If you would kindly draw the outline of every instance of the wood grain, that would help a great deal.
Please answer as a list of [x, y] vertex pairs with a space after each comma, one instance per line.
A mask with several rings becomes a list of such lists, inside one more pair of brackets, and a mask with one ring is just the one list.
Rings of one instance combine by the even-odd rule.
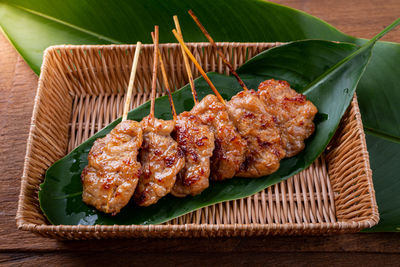
[[[191, 265], [209, 264], [218, 265], [227, 265], [233, 262], [237, 265], [244, 264], [264, 265], [269, 264], [321, 265], [327, 262], [333, 265], [347, 266], [355, 262], [367, 265], [383, 266], [398, 265], [400, 250], [400, 235], [391, 233], [341, 235], [317, 237], [310, 236], [290, 237], [221, 238], [215, 239], [195, 239], [113, 240], [65, 242], [42, 238], [26, 232], [18, 231], [15, 225], [15, 217], [26, 144], [38, 78], [21, 58], [2, 34], [0, 40], [0, 167], [1, 174], [0, 179], [0, 264], [27, 265], [53, 264], [74, 265], [105, 264], [109, 263], [122, 264]], [[400, 2], [396, 0], [340, 0], [336, 1], [320, 0], [280, 0], [275, 2], [299, 9], [321, 18], [346, 33], [357, 37], [370, 38], [389, 24], [400, 15]], [[400, 42], [400, 27], [383, 38], [389, 41]]]
[[[396, 0], [315, 0], [271, 0], [274, 2], [304, 11], [325, 21], [332, 25], [346, 34], [361, 38], [371, 38], [382, 30], [400, 16], [400, 1]], [[382, 38], [382, 40], [394, 42], [400, 42], [400, 28], [398, 27]]]
[[14, 266], [33, 263], [36, 266], [42, 265], [61, 266], [133, 266], [141, 266], [151, 264], [151, 266], [196, 266], [205, 261], [210, 266], [292, 266], [325, 266], [328, 261], [330, 266], [354, 266], [354, 263], [362, 264], [362, 266], [397, 266], [400, 258], [397, 254], [344, 253], [318, 253], [313, 252], [305, 254], [296, 252], [292, 253], [221, 253], [211, 252], [206, 254], [193, 252], [185, 253], [153, 253], [148, 251], [147, 253], [135, 254], [123, 252], [118, 254], [111, 252], [101, 253], [95, 255], [91, 253], [53, 253], [9, 253], [4, 255], [0, 255], [0, 264], [5, 262]]

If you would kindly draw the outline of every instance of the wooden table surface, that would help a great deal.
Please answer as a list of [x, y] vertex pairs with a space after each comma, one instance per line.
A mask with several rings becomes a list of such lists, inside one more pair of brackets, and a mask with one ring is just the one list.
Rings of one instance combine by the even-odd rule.
[[[363, 233], [318, 237], [307, 236], [293, 237], [271, 237], [239, 238], [148, 240], [141, 239], [129, 240], [63, 242], [39, 237], [27, 232], [17, 231], [15, 223], [15, 218], [27, 138], [38, 78], [7, 41], [4, 36], [0, 35], [0, 203], [0, 264], [25, 265], [54, 264], [113, 264], [190, 265], [254, 264], [261, 265], [271, 264], [332, 265], [350, 265], [357, 264], [379, 266], [400, 264], [400, 234], [388, 233], [367, 234]], [[400, 16], [400, 0], [301, 0], [280, 0], [276, 2], [299, 9], [321, 18], [346, 33], [359, 37], [370, 38]], [[387, 35], [384, 40], [400, 42], [400, 28]]]

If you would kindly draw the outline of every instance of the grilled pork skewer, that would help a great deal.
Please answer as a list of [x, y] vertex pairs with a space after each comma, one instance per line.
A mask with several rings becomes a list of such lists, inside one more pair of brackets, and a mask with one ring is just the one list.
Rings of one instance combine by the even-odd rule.
[[[185, 156], [185, 166], [177, 176], [177, 180], [172, 191], [173, 196], [184, 197], [191, 194], [193, 196], [199, 194], [209, 186], [210, 166], [210, 159], [213, 154], [214, 146], [214, 135], [211, 130], [207, 125], [203, 124], [199, 117], [190, 111], [191, 112], [183, 112], [177, 116], [175, 135], [177, 141]], [[195, 106], [198, 105], [197, 95], [194, 84], [188, 60], [183, 53], [186, 70], [191, 88]], [[170, 103], [172, 108], [174, 105], [171, 97]], [[168, 94], [171, 95], [169, 87], [167, 87]]]
[[141, 46], [139, 41], [136, 47], [126, 99], [122, 121], [106, 136], [95, 141], [88, 155], [88, 164], [82, 172], [81, 177], [83, 188], [82, 198], [85, 203], [92, 206], [101, 211], [115, 215], [128, 203], [134, 192], [139, 179], [141, 165], [137, 160], [138, 151], [142, 144], [143, 139], [142, 130], [139, 123], [135, 121], [127, 119], [132, 90]]
[[[231, 178], [235, 175], [244, 159], [244, 155], [246, 148], [246, 143], [237, 131], [229, 117], [223, 98], [218, 93], [217, 96], [209, 94], [198, 103], [194, 107], [191, 112], [199, 117], [202, 123], [209, 126], [213, 133], [215, 138], [215, 147], [211, 161], [211, 174], [210, 179], [215, 180], [222, 180]], [[178, 18], [174, 16], [175, 25], [178, 34], [184, 43], [179, 23]], [[181, 45], [183, 57], [186, 58], [185, 48]]]
[[258, 177], [267, 175], [276, 171], [280, 165], [279, 161], [285, 156], [285, 151], [282, 146], [280, 131], [275, 122], [273, 116], [268, 113], [258, 95], [254, 90], [249, 90], [228, 61], [205, 29], [190, 9], [189, 13], [223, 60], [244, 90], [233, 97], [227, 104], [229, 116], [233, 121], [239, 132], [246, 140], [248, 145], [248, 149], [244, 161], [241, 165], [237, 176], [244, 177]]
[[[318, 110], [310, 101], [306, 100], [305, 96], [290, 88], [290, 84], [285, 81], [279, 81], [272, 79], [260, 83], [258, 90], [258, 94], [260, 99], [263, 103], [267, 112], [271, 114], [281, 133], [282, 144], [285, 150], [286, 157], [291, 157], [299, 153], [305, 147], [304, 140], [308, 138], [314, 131], [315, 127], [313, 121], [314, 117]], [[209, 41], [217, 51], [219, 55], [246, 92], [247, 87], [233, 68], [231, 64], [227, 61], [221, 50], [216, 46], [215, 42], [191, 10], [188, 12]]]
[[[276, 171], [279, 167], [279, 161], [284, 156], [284, 152], [281, 146], [280, 134], [273, 121], [271, 116], [267, 113], [262, 103], [254, 90], [247, 90], [239, 93], [226, 103], [226, 108], [230, 119], [236, 127], [240, 135], [247, 143], [247, 148], [244, 159], [237, 167], [237, 171], [236, 176], [247, 177], [258, 177], [266, 175]], [[204, 71], [181, 39], [178, 33], [174, 31], [175, 36], [184, 48], [186, 53], [193, 62], [209, 85], [217, 96], [220, 94], [209, 79]]]
[[303, 150], [305, 146], [304, 141], [314, 132], [315, 128], [313, 121], [315, 116], [318, 111], [315, 105], [311, 101], [307, 100], [305, 95], [298, 93], [290, 87], [289, 82], [271, 79], [260, 83], [258, 90], [259, 98], [264, 104], [267, 112], [273, 116], [281, 132], [282, 143], [286, 153], [286, 157], [290, 157], [294, 156]]
[[234, 76], [237, 80], [244, 91], [248, 91], [247, 87], [243, 81], [236, 72], [232, 65], [229, 62], [225, 57], [222, 51], [219, 49], [214, 41], [195, 15], [192, 10], [189, 10], [188, 12], [205, 36], [209, 41], [227, 67], [228, 67], [230, 71]]
[[175, 138], [183, 152], [185, 159], [185, 165], [181, 172], [178, 174], [176, 182], [171, 192], [175, 197], [184, 197], [191, 194], [193, 196], [199, 194], [209, 186], [210, 164], [210, 158], [214, 149], [214, 136], [208, 127], [202, 124], [198, 117], [189, 112], [185, 111], [178, 115], [176, 123], [175, 134], [174, 132]]
[[[161, 57], [158, 45], [158, 26], [155, 26], [155, 30], [152, 34], [154, 45], [154, 51], [151, 100], [151, 108], [150, 115], [142, 119], [140, 123], [143, 130], [143, 144], [140, 153], [140, 159], [142, 166], [142, 172], [134, 196], [135, 203], [141, 206], [148, 206], [154, 204], [161, 198], [170, 192], [174, 185], [176, 180], [176, 176], [184, 166], [185, 160], [177, 142], [170, 136], [175, 127], [175, 119], [167, 121], [155, 118], [154, 114], [155, 104], [155, 97], [158, 62]], [[172, 108], [173, 117], [176, 118], [176, 113], [174, 108]], [[165, 72], [162, 65], [163, 74]]]
[[235, 176], [254, 178], [268, 175], [278, 170], [280, 165], [280, 161], [285, 155], [282, 145], [280, 136], [280, 132], [275, 123], [271, 115], [266, 112], [263, 104], [258, 97], [257, 93], [253, 90], [243, 91], [232, 97], [227, 104], [229, 116], [234, 123], [242, 137], [247, 141], [247, 150], [244, 161], [241, 165], [239, 171]]

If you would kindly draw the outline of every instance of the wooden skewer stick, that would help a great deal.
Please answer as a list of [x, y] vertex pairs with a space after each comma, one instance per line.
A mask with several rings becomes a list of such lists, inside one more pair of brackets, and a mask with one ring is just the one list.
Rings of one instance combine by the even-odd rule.
[[[177, 117], [177, 115], [173, 101], [169, 84], [165, 68], [159, 48], [157, 48], [159, 59], [160, 64], [163, 78], [164, 85], [167, 91], [169, 101], [171, 108], [174, 121], [176, 121]], [[152, 34], [153, 41], [154, 43], [155, 39], [154, 32], [150, 33]]]
[[220, 101], [224, 104], [225, 104], [225, 101], [224, 100], [217, 90], [208, 77], [205, 72], [197, 61], [194, 56], [190, 51], [183, 41], [181, 36], [179, 35], [175, 29], [172, 31], [176, 38], [184, 49], [186, 53], [194, 64], [213, 91], [214, 93]]
[[[138, 41], [136, 45], [136, 47], [133, 61], [131, 71], [128, 87], [128, 89], [126, 95], [126, 99], [124, 105], [122, 120], [122, 121], [126, 121], [127, 120], [127, 116], [130, 108], [131, 99], [136, 73], [138, 62], [139, 57], [141, 49], [141, 45], [142, 45], [140, 41]], [[109, 208], [109, 203], [113, 192], [111, 189], [108, 194], [107, 199], [106, 212], [108, 212]]]
[[156, 89], [157, 74], [158, 66], [158, 52], [159, 32], [159, 28], [157, 24], [154, 29], [154, 37], [155, 35], [154, 42], [154, 48], [153, 61], [152, 80], [151, 102], [150, 117], [154, 118], [155, 105]]
[[[198, 102], [197, 92], [196, 91], [192, 74], [188, 59], [185, 52], [184, 48], [181, 45], [181, 50], [183, 57], [186, 70], [190, 86], [191, 86], [192, 93], [195, 104], [199, 103]], [[182, 37], [183, 43], [184, 41], [178, 18], [175, 14], [173, 17], [176, 29], [179, 34]]]
[[188, 12], [205, 36], [216, 50], [219, 55], [225, 64], [226, 64], [230, 71], [235, 77], [239, 83], [242, 88], [246, 91], [248, 90], [247, 86], [245, 84], [234, 69], [232, 65], [230, 63], [226, 58], [220, 48], [218, 48], [216, 44], [212, 38], [207, 31], [194, 14], [192, 10], [189, 10]]
[[123, 111], [122, 121], [128, 120], [127, 119], [127, 117], [129, 110], [131, 99], [133, 88], [135, 78], [138, 62], [139, 57], [141, 48], [141, 42], [137, 42], [135, 52], [133, 61], [132, 66], [130, 77], [128, 88], [126, 95], [126, 98]]

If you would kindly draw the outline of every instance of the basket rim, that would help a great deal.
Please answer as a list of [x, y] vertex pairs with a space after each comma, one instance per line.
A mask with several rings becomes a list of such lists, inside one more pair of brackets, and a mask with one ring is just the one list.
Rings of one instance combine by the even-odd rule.
[[[137, 45], [131, 44], [116, 45], [113, 44], [109, 45], [56, 45], [46, 48], [43, 55], [43, 63], [41, 67], [41, 72], [39, 77], [37, 90], [35, 98], [24, 161], [23, 173], [21, 179], [21, 185], [16, 216], [16, 224], [18, 229], [38, 233], [49, 232], [122, 232], [145, 231], [193, 231], [197, 232], [221, 230], [233, 230], [237, 231], [279, 229], [283, 229], [287, 230], [308, 228], [313, 229], [355, 229], [359, 230], [376, 225], [379, 221], [379, 214], [372, 179], [372, 170], [370, 169], [369, 156], [366, 144], [365, 136], [356, 94], [355, 93], [349, 107], [355, 108], [357, 128], [360, 134], [362, 150], [367, 152], [363, 154], [365, 165], [364, 167], [368, 181], [368, 190], [370, 195], [371, 207], [371, 214], [369, 217], [359, 221], [339, 221], [331, 223], [326, 222], [314, 223], [286, 223], [280, 224], [276, 223], [222, 224], [182, 224], [140, 225], [65, 225], [35, 224], [26, 221], [23, 215], [24, 203], [26, 201], [24, 193], [24, 188], [28, 186], [27, 179], [28, 166], [30, 161], [30, 154], [32, 150], [33, 134], [36, 127], [35, 123], [39, 112], [39, 108], [41, 100], [40, 96], [43, 89], [43, 83], [44, 75], [48, 67], [49, 53], [55, 50], [62, 49], [98, 49], [131, 48]], [[282, 45], [288, 43], [276, 42], [217, 42], [217, 45], [227, 45], [242, 46], [260, 44]], [[192, 42], [187, 45], [208, 47], [212, 44], [205, 42]], [[179, 46], [179, 43], [162, 43], [159, 47], [170, 47]], [[143, 44], [144, 47], [152, 47], [154, 44]]]
[[[43, 59], [45, 59], [46, 51], [50, 51], [58, 49], [72, 49], [76, 48], [80, 49], [109, 48], [115, 48], [132, 47], [136, 47], [136, 44], [109, 44], [89, 45], [85, 45], [63, 44], [57, 44], [59, 45], [54, 45], [47, 47], [44, 51]], [[279, 45], [289, 44], [291, 42], [214, 42], [218, 45], [221, 46], [225, 45], [242, 46], [259, 44], [272, 45], [278, 46]], [[209, 42], [184, 42], [189, 46], [200, 46], [213, 47]], [[173, 46], [180, 47], [179, 43], [159, 43], [159, 47], [169, 46]], [[150, 43], [148, 44], [141, 44], [142, 48], [149, 47], [153, 47], [155, 44]], [[332, 41], [324, 40], [330, 42], [336, 42]]]
[[224, 230], [240, 230], [244, 231], [252, 229], [257, 230], [280, 229], [303, 229], [307, 228], [332, 229], [342, 229], [346, 228], [355, 229], [361, 229], [374, 226], [376, 222], [373, 217], [369, 219], [358, 222], [353, 221], [349, 222], [319, 223], [286, 223], [280, 224], [276, 223], [268, 224], [261, 224], [257, 223], [247, 224], [192, 224], [170, 225], [95, 225], [41, 225], [29, 223], [24, 223], [18, 224], [18, 229], [27, 231], [38, 232], [48, 231], [61, 232], [85, 232], [89, 233], [94, 232], [121, 232], [144, 231], [161, 231], [165, 230], [180, 231], [191, 231]]

